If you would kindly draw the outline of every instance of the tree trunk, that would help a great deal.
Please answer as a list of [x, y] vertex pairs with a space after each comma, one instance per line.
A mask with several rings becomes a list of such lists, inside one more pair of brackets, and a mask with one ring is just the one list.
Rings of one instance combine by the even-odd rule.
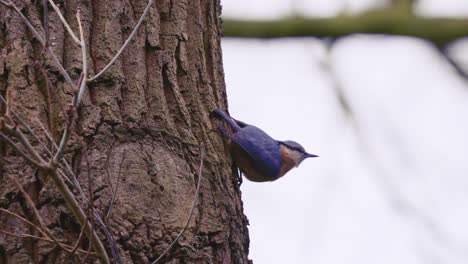
[[[112, 263], [151, 263], [164, 251], [185, 225], [194, 198], [198, 177], [202, 177], [200, 195], [191, 221], [183, 236], [159, 263], [248, 263], [248, 232], [236, 176], [231, 169], [229, 156], [219, 135], [214, 132], [208, 113], [216, 107], [227, 108], [220, 44], [221, 28], [219, 0], [158, 0], [151, 7], [148, 15], [127, 48], [103, 76], [88, 85], [75, 118], [64, 156], [86, 196], [93, 201], [91, 206], [68, 183], [104, 245]], [[9, 115], [44, 159], [52, 159], [41, 143], [53, 153], [54, 149], [41, 125], [46, 127], [57, 146], [66, 127], [74, 90], [66, 81], [57, 65], [14, 10], [0, 4], [0, 94], [7, 99], [8, 105], [0, 103], [0, 115], [6, 125]], [[78, 241], [82, 226], [47, 171], [36, 167], [25, 159], [9, 144], [0, 138], [0, 208], [19, 214], [40, 227], [40, 223], [25, 199], [30, 195], [50, 232], [64, 244], [72, 246]], [[89, 78], [98, 73], [114, 56], [135, 27], [147, 4], [146, 0], [69, 1], [56, 2], [75, 34], [79, 37], [76, 11], [80, 9], [87, 51]], [[44, 263], [81, 262], [86, 256], [90, 241], [85, 234], [79, 245], [77, 252], [71, 256], [55, 244], [35, 238], [16, 236], [27, 234], [42, 237], [38, 230], [13, 215], [0, 211], [0, 230], [15, 234], [0, 233], [0, 263]], [[83, 67], [81, 50], [67, 32], [58, 15], [48, 6], [49, 44], [75, 83], [79, 82]], [[41, 35], [45, 37], [44, 8], [42, 4], [16, 0], [16, 4]], [[206, 153], [202, 175], [198, 175], [200, 159], [199, 145], [205, 145]], [[106, 233], [89, 210], [96, 210], [111, 233]], [[36, 133], [37, 138], [20, 123], [20, 118]], [[14, 179], [19, 182], [27, 194], [21, 193]], [[89, 261], [99, 260], [95, 254], [90, 254]], [[66, 163], [59, 165], [67, 172]], [[6, 132], [0, 124], [0, 131]]]

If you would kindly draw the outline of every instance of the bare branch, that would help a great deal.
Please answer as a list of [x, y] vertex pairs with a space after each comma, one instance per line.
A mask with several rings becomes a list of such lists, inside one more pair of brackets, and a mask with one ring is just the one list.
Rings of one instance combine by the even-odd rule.
[[[26, 149], [29, 155], [30, 155], [41, 164], [40, 168], [44, 168], [46, 167], [46, 163], [39, 154], [32, 146], [29, 141], [23, 133], [18, 127], [16, 127], [12, 130], [11, 131], [12, 133], [20, 142]], [[9, 129], [5, 127], [7, 130]]]
[[0, 234], [1, 233], [12, 236], [19, 238], [31, 238], [35, 239], [49, 242], [53, 243], [54, 242], [50, 239], [46, 237], [40, 237], [28, 234], [17, 234], [2, 230], [0, 230]]
[[[38, 167], [44, 167], [45, 163], [45, 162], [36, 151], [31, 146], [21, 130], [18, 129], [10, 130], [6, 127], [7, 131], [14, 134], [14, 136], [17, 136], [18, 138], [22, 138], [25, 143], [27, 145], [22, 144], [25, 146], [28, 145], [30, 146], [30, 152], [31, 150], [34, 155], [30, 154], [40, 163], [43, 163], [43, 165]], [[18, 120], [31, 134], [39, 143], [45, 150], [49, 155], [53, 155], [47, 147], [41, 140], [28, 124], [20, 117], [18, 113], [12, 109], [10, 107], [10, 111]], [[3, 96], [0, 95], [0, 101], [1, 101], [6, 105], [8, 105], [8, 103]]]
[[79, 89], [73, 98], [71, 111], [69, 116], [67, 125], [64, 130], [61, 140], [60, 144], [54, 157], [51, 161], [51, 164], [55, 164], [61, 159], [69, 137], [71, 128], [76, 111], [78, 110], [81, 99], [83, 93], [86, 88], [87, 72], [87, 59], [86, 48], [83, 30], [82, 28], [80, 16], [81, 12], [78, 8], [76, 16], [79, 28], [80, 33], [83, 69], [82, 70], [81, 79]]
[[[56, 149], [57, 149], [57, 146], [52, 137], [50, 133], [41, 121], [36, 117], [34, 120], [39, 124], [41, 128], [44, 132], [51, 143], [52, 146]], [[51, 154], [50, 150], [48, 153]]]
[[50, 163], [55, 165], [58, 161], [62, 159], [62, 156], [65, 149], [66, 144], [68, 141], [70, 134], [70, 130], [72, 129], [72, 125], [74, 121], [74, 115], [75, 111], [76, 110], [72, 109], [67, 117], [68, 119], [62, 135], [60, 143], [56, 153]]
[[[40, 237], [29, 234], [18, 234], [9, 232], [4, 230], [0, 230], [0, 233], [11, 236], [19, 238], [30, 238], [45, 241], [50, 243], [54, 243], [55, 242], [46, 237]], [[68, 252], [70, 251], [71, 247], [68, 245], [61, 243], [61, 244], [66, 250]], [[77, 250], [77, 252], [81, 253], [83, 254], [88, 252], [81, 250]]]
[[24, 152], [7, 136], [4, 133], [0, 132], [0, 139], [1, 139], [13, 147], [14, 150], [30, 163], [38, 167], [43, 167], [44, 165], [35, 160]]
[[91, 178], [90, 171], [88, 156], [86, 146], [83, 151], [84, 153], [86, 165], [86, 170], [88, 185], [88, 209], [90, 212], [89, 214], [91, 219], [91, 223], [93, 226], [94, 218], [94, 212], [93, 195], [92, 182]]
[[[62, 173], [64, 178], [74, 187], [78, 190], [79, 194], [83, 195], [83, 192], [81, 187], [80, 184], [76, 178], [76, 176], [70, 166], [66, 159], [62, 157], [61, 161], [65, 164], [60, 167], [68, 172], [68, 176], [65, 172], [60, 171], [60, 173]], [[54, 141], [53, 140], [49, 132], [45, 127], [43, 123], [37, 118], [35, 118], [35, 120], [40, 126], [41, 127], [51, 143], [54, 149], [58, 150], [58, 147]], [[52, 153], [47, 149], [46, 150], [52, 157]], [[61, 165], [60, 163], [59, 166]]]
[[90, 241], [87, 252], [84, 259], [83, 259], [81, 263], [85, 264], [86, 262], [87, 264], [87, 261], [90, 255], [92, 247], [92, 241]]
[[[60, 170], [59, 171], [60, 174], [69, 182], [71, 186], [75, 187], [78, 191], [80, 195], [84, 195], [81, 187], [80, 184], [76, 178], [76, 176], [65, 158], [62, 157], [61, 161], [62, 161], [64, 165], [59, 164], [59, 166], [63, 169], [68, 171], [68, 174]], [[53, 140], [49, 132], [45, 127], [43, 123], [37, 118], [33, 119], [38, 123], [48, 138], [51, 142], [52, 145], [57, 151], [58, 147], [56, 144]], [[52, 156], [52, 154], [50, 150], [46, 149], [47, 153]]]
[[[45, 71], [42, 67], [38, 66], [38, 68], [41, 73], [44, 80], [47, 95], [46, 97], [47, 107], [48, 117], [48, 121], [49, 129], [52, 131], [54, 131], [55, 126], [54, 122], [52, 106], [52, 95], [51, 88], [49, 84], [49, 79], [48, 81], [47, 75]], [[53, 138], [51, 141], [54, 142]]]
[[[76, 200], [73, 194], [63, 181], [59, 171], [55, 168], [50, 171], [51, 177], [54, 181], [59, 190], [64, 197], [69, 209], [71, 210], [74, 215], [78, 220], [85, 230], [89, 239], [92, 240], [98, 253], [102, 258], [105, 263], [109, 263], [107, 254], [104, 247], [91, 226], [87, 220], [87, 218], [80, 206]], [[40, 165], [21, 151], [7, 136], [0, 132], [0, 137], [11, 144], [16, 148], [18, 152], [24, 154], [24, 157], [28, 159], [29, 157], [31, 163], [39, 167], [41, 167]], [[108, 239], [113, 239], [109, 237], [111, 235], [106, 233]], [[98, 218], [100, 224], [103, 225], [102, 221]], [[96, 217], [96, 211], [92, 214]]]
[[93, 77], [88, 80], [88, 82], [91, 82], [97, 79], [110, 68], [117, 59], [128, 45], [135, 34], [138, 30], [144, 19], [149, 12], [150, 8], [150, 7], [154, 1], [155, 0], [149, 0], [147, 5], [137, 24], [134, 28], [130, 35], [122, 46], [117, 53], [105, 67], [97, 74]]
[[[72, 255], [73, 255], [78, 248], [80, 244], [81, 243], [84, 236], [85, 230], [85, 229], [82, 225], [81, 230], [81, 231], [79, 235], [78, 239], [75, 244], [75, 246], [74, 246], [69, 254]], [[86, 220], [87, 222], [87, 217]]]
[[53, 1], [54, 0], [48, 0], [54, 10], [57, 14], [61, 20], [67, 31], [72, 38], [76, 44], [80, 45], [80, 41], [74, 33], [69, 25], [63, 16], [60, 10]]
[[[50, 133], [41, 121], [36, 117], [34, 120], [38, 123], [51, 143], [51, 144], [56, 151], [58, 148], [57, 144], [54, 141], [51, 134]], [[62, 158], [62, 160], [68, 168], [69, 166], [68, 161], [67, 163], [66, 159]], [[48, 154], [52, 155], [52, 154], [50, 150], [46, 148], [46, 150], [48, 153]]]
[[0, 207], [0, 211], [15, 217], [19, 219], [32, 227], [42, 234], [44, 237], [48, 237], [47, 236], [41, 228], [36, 225], [25, 218], [15, 213], [5, 209], [1, 208]]
[[122, 264], [123, 262], [120, 255], [119, 254], [117, 245], [108, 227], [106, 226], [98, 212], [95, 209], [94, 214], [94, 215], [96, 222], [100, 225], [102, 230], [106, 236], [111, 253], [113, 257], [113, 261], [117, 264]]
[[[82, 77], [79, 88], [73, 82], [61, 63], [43, 38], [11, 0], [7, 3], [1, 0], [3, 4], [14, 9], [35, 37], [44, 47], [56, 63], [60, 71], [66, 80], [72, 87], [76, 93], [73, 98], [72, 109], [67, 117], [69, 122], [64, 130], [57, 152], [50, 162], [54, 166], [45, 165], [41, 164], [43, 160], [37, 152], [32, 147], [29, 142], [19, 129], [13, 129], [6, 127], [3, 129], [8, 129], [24, 146], [33, 158], [30, 158], [19, 149], [14, 142], [9, 139], [5, 134], [0, 134], [5, 141], [10, 143], [26, 157], [35, 165], [46, 170], [50, 175], [58, 189], [63, 196], [68, 208], [84, 229], [87, 236], [91, 242], [92, 246], [100, 258], [103, 263], [110, 263], [110, 261], [105, 248], [82, 209], [80, 205], [60, 174], [62, 172], [56, 166], [58, 161], [62, 159], [63, 152], [69, 137], [73, 121], [81, 100], [81, 97], [86, 87], [87, 71], [86, 50], [82, 27], [80, 19], [80, 12], [78, 9], [77, 17], [80, 30], [83, 61], [83, 70]], [[34, 236], [24, 234], [23, 237], [29, 237], [33, 238]], [[39, 238], [53, 243], [50, 239]], [[69, 250], [73, 248], [68, 246]], [[17, 235], [12, 233], [10, 235]]]
[[64, 172], [63, 167], [59, 170], [58, 171], [60, 175], [68, 181], [71, 186], [75, 187], [80, 195], [82, 200], [85, 197], [82, 189], [81, 186], [71, 168], [69, 167], [67, 167], [67, 165], [69, 166], [65, 159], [64, 158], [62, 159], [65, 163], [66, 164], [65, 169], [69, 170], [68, 174]]
[[81, 98], [86, 88], [87, 80], [87, 70], [88, 66], [87, 61], [87, 55], [85, 41], [83, 29], [82, 27], [80, 15], [81, 15], [81, 10], [79, 9], [78, 8], [76, 16], [79, 28], [81, 44], [82, 58], [82, 62], [83, 66], [82, 73], [83, 78], [79, 89], [78, 94], [74, 103], [73, 106], [76, 110], [78, 108], [81, 101]]
[[92, 241], [94, 249], [101, 259], [102, 262], [107, 264], [111, 262], [110, 261], [105, 248], [98, 236], [91, 228], [91, 226], [83, 210], [74, 195], [65, 183], [60, 175], [56, 169], [50, 170], [50, 175], [54, 182], [57, 187], [62, 194], [66, 203], [68, 208], [77, 219], [81, 226], [84, 226], [86, 234], [90, 241]]
[[13, 0], [8, 0], [9, 5], [6, 5], [12, 8], [13, 8], [20, 17], [36, 38], [47, 51], [55, 62], [59, 70], [65, 79], [72, 87], [76, 87], [66, 70], [64, 68], [62, 64], [57, 57], [50, 47], [46, 45], [46, 41], [43, 39], [39, 33], [29, 21], [22, 13], [19, 9], [12, 1]]
[[[120, 162], [118, 175], [117, 177], [115, 190], [112, 190], [112, 196], [107, 213], [105, 219], [107, 220], [110, 218], [113, 207], [114, 202], [117, 194], [121, 172], [122, 167], [126, 154], [126, 150], [124, 150], [122, 156], [121, 162]], [[112, 189], [112, 185], [110, 182], [111, 187]]]
[[[50, 239], [46, 233], [39, 227], [25, 218], [13, 212], [6, 209], [0, 208], [0, 212], [3, 212], [12, 216], [22, 221], [37, 230], [43, 237], [39, 237], [31, 235], [25, 234], [15, 234], [5, 231], [0, 230], [0, 233], [2, 233], [13, 236], [21, 238], [33, 238], [53, 243], [54, 241]], [[60, 247], [69, 253], [70, 253], [74, 252], [70, 250], [71, 247], [65, 244], [61, 243], [60, 242]], [[82, 253], [86, 253], [86, 252], [82, 250], [78, 250], [78, 252]]]
[[466, 80], [468, 80], [468, 73], [466, 69], [450, 54], [450, 50], [446, 48], [438, 47], [438, 49], [442, 56], [445, 57], [445, 58], [449, 65], [453, 67], [453, 68], [460, 76]]
[[198, 199], [201, 182], [202, 175], [203, 171], [203, 167], [205, 155], [205, 147], [202, 143], [202, 145], [200, 145], [200, 163], [198, 173], [198, 178], [197, 185], [194, 198], [192, 204], [188, 218], [184, 227], [183, 228], [173, 241], [168, 247], [152, 264], [156, 264], [175, 244], [178, 240], [183, 234], [187, 228], [189, 224], [192, 217], [197, 200]]
[[[27, 125], [25, 121], [20, 117], [18, 113], [12, 109], [8, 110], [13, 114], [23, 127], [25, 127], [28, 131], [40, 144], [50, 155], [50, 150], [45, 145], [39, 138], [35, 132], [33, 131], [31, 127]], [[8, 104], [4, 97], [0, 95], [0, 101], [2, 101], [7, 107], [8, 105]]]
[[[41, 121], [36, 117], [34, 120], [38, 123], [51, 143], [51, 144], [56, 151], [58, 148], [57, 144], [54, 141], [50, 133]], [[65, 158], [62, 158], [63, 163], [64, 163], [66, 168], [71, 172], [72, 172], [72, 170], [70, 166], [66, 160]], [[47, 150], [50, 155], [52, 155], [52, 153], [48, 150]]]
[[[86, 146], [83, 153], [85, 153], [86, 169], [88, 185], [88, 199], [89, 197], [88, 204], [88, 214], [90, 217], [91, 228], [91, 232], [94, 232], [94, 201], [93, 197], [92, 180], [91, 180], [89, 163]], [[92, 246], [92, 241], [90, 241], [88, 251], [89, 253]], [[82, 32], [81, 30], [80, 28], [80, 32]], [[87, 255], [85, 259], [87, 259]], [[82, 262], [85, 263], [87, 262]]]
[[[37, 63], [37, 67], [38, 69], [41, 73], [45, 81], [48, 97], [50, 97], [49, 101], [52, 102], [52, 96], [49, 95], [53, 95], [53, 96], [59, 105], [60, 106], [60, 110], [62, 114], [66, 121], [66, 116], [64, 108], [62, 103], [56, 91], [56, 89], [52, 89], [52, 84], [51, 86], [50, 81], [46, 72], [42, 66], [38, 64]], [[53, 131], [54, 128], [51, 125], [50, 128]]]
[[[74, 253], [78, 248], [83, 238], [85, 231], [85, 227], [84, 224], [81, 228], [81, 230], [77, 241], [70, 254], [73, 255]], [[89, 166], [87, 156], [86, 158], [87, 165], [88, 181], [89, 179]], [[89, 206], [88, 208], [88, 212], [85, 219], [85, 222], [88, 222], [88, 218], [90, 215], [89, 210]], [[92, 203], [92, 192], [90, 192], [90, 194], [89, 198], [91, 201]], [[90, 252], [91, 246], [91, 242], [88, 249], [88, 252]], [[87, 254], [85, 259], [87, 259], [89, 255], [90, 254]], [[93, 220], [91, 220], [91, 224], [93, 224]], [[92, 214], [91, 217], [93, 217]], [[93, 229], [93, 226], [92, 227]]]
[[45, 46], [48, 47], [49, 45], [49, 33], [48, 16], [48, 9], [47, 0], [43, 0], [43, 15], [44, 23], [45, 41]]
[[30, 196], [24, 189], [21, 185], [14, 177], [10, 177], [15, 184], [19, 189], [23, 195], [23, 196], [30, 208], [32, 210], [35, 217], [39, 223], [43, 232], [40, 233], [46, 234], [45, 236], [50, 239], [60, 248], [65, 251], [68, 251], [63, 246], [55, 237], [47, 227], [42, 217], [38, 211], [35, 205]]
[[3, 0], [0, 0], [0, 3], [6, 6], [7, 7], [11, 7], [10, 4]]

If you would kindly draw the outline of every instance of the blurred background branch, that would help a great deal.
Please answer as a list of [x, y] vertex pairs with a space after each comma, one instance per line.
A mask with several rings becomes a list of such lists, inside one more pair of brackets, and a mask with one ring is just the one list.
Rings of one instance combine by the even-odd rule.
[[438, 46], [443, 46], [457, 39], [468, 35], [468, 18], [455, 18], [427, 17], [419, 16], [413, 12], [413, 6], [415, 1], [409, 0], [394, 0], [390, 5], [376, 9], [370, 10], [363, 13], [354, 15], [344, 14], [329, 18], [319, 18], [305, 17], [300, 15], [281, 18], [270, 20], [253, 20], [237, 19], [226, 17], [224, 19], [224, 37], [260, 38], [307, 37], [308, 36], [336, 38], [356, 33], [382, 34], [411, 36], [426, 39]]

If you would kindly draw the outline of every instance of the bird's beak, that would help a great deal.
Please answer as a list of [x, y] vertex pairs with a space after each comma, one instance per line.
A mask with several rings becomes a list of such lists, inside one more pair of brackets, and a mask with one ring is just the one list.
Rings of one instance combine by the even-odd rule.
[[305, 158], [311, 158], [320, 157], [318, 155], [310, 154], [306, 153]]

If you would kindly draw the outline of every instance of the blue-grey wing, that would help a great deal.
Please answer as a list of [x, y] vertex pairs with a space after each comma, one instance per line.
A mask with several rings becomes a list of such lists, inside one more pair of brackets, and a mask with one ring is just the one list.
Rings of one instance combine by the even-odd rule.
[[244, 127], [238, 132], [232, 136], [232, 140], [250, 155], [250, 157], [255, 161], [256, 169], [264, 174], [273, 177], [278, 177], [281, 165], [280, 161], [281, 157], [279, 143], [263, 131], [257, 127], [248, 125]]
[[243, 128], [247, 126], [252, 126], [242, 121], [234, 119], [235, 118], [232, 118], [237, 124], [239, 127]]

